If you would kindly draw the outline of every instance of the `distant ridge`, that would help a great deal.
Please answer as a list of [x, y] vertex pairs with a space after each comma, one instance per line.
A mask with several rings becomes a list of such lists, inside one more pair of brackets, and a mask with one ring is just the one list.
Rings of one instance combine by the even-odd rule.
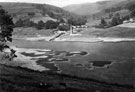
[[71, 5], [63, 7], [63, 9], [64, 9], [68, 11], [73, 12], [80, 15], [90, 15], [101, 12], [102, 11], [108, 8], [112, 7], [116, 5], [124, 2], [130, 1], [132, 0], [104, 0], [106, 1], [102, 1], [94, 3], [87, 3], [81, 4]]

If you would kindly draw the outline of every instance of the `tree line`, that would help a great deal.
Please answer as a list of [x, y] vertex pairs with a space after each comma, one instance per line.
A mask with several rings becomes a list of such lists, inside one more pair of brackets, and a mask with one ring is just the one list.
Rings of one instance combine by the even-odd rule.
[[130, 16], [128, 15], [124, 16], [120, 16], [120, 15], [121, 14], [117, 13], [115, 14], [110, 17], [109, 18], [109, 21], [107, 21], [108, 19], [102, 18], [101, 17], [100, 24], [95, 26], [95, 27], [102, 28], [107, 28], [111, 27], [116, 26], [123, 23], [123, 21], [131, 19], [130, 18]]
[[[95, 27], [104, 28], [108, 27], [107, 28], [109, 27], [116, 26], [123, 23], [123, 21], [128, 20], [131, 18], [134, 18], [135, 16], [135, 2], [134, 1], [130, 3], [129, 3], [124, 6], [122, 7], [124, 8], [120, 7], [122, 8], [119, 7], [107, 9], [104, 11], [107, 13], [111, 13], [109, 15], [109, 19], [111, 19], [111, 21], [107, 22], [105, 18], [101, 18], [101, 20], [100, 24]], [[115, 14], [109, 12], [111, 12], [120, 11], [121, 9], [125, 9], [129, 10], [129, 14], [128, 14], [124, 16], [120, 16], [120, 14], [118, 13], [113, 13]]]
[[37, 23], [34, 22], [28, 19], [23, 20], [21, 19], [17, 20], [15, 23], [15, 27], [34, 27], [39, 30], [42, 29], [53, 29], [58, 28], [56, 27], [60, 24], [59, 23], [51, 20], [48, 20], [45, 24], [42, 20]]
[[[67, 25], [74, 25], [72, 26], [85, 25], [87, 21], [87, 20], [82, 17], [80, 18], [76, 18], [72, 17], [68, 19], [63, 20], [65, 19], [63, 18], [62, 18], [57, 21], [48, 20], [47, 22], [43, 22], [42, 20], [37, 23], [34, 22], [29, 19], [23, 19], [25, 20], [19, 19], [15, 22], [15, 27], [34, 27], [39, 30], [42, 29], [55, 29], [59, 27], [59, 28], [64, 30], [64, 26], [66, 31], [68, 29], [70, 28], [67, 28]], [[66, 24], [62, 26], [62, 25], [59, 24], [64, 23]]]

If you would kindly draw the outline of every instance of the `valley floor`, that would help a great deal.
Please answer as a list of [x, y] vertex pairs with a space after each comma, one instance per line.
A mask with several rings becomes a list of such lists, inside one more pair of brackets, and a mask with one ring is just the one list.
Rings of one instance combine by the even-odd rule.
[[134, 33], [135, 27], [135, 23], [128, 23], [120, 25], [119, 25], [115, 27], [104, 29], [93, 28], [93, 27], [88, 28], [84, 29], [80, 32], [72, 34], [69, 33], [71, 32], [66, 32], [62, 34], [60, 33], [57, 34], [53, 33], [53, 30], [38, 30], [31, 28], [15, 28], [14, 37], [14, 39], [24, 39], [32, 41], [44, 41], [42, 40], [47, 41], [76, 41], [81, 42], [79, 41], [86, 42], [95, 42], [99, 41], [104, 42], [110, 42], [108, 41], [112, 42], [127, 41], [135, 41], [135, 31]]
[[[69, 33], [63, 34], [59, 37], [49, 41], [50, 39], [54, 38], [54, 34], [49, 32], [50, 35], [37, 35], [36, 29], [34, 32], [36, 32], [29, 37], [30, 33], [26, 34], [23, 32], [24, 35], [22, 36], [18, 33], [14, 33], [14, 39], [12, 43], [7, 43], [12, 47], [16, 47], [17, 55], [19, 55], [17, 59], [13, 59], [16, 61], [6, 61], [1, 59], [0, 64], [0, 92], [15, 92], [73, 92], [71, 91], [78, 92], [135, 92], [135, 84], [134, 80], [135, 72], [134, 68], [135, 64], [134, 62], [135, 56], [134, 52], [135, 52], [134, 46], [135, 42], [135, 35], [134, 28], [114, 27], [115, 28], [104, 29], [100, 29], [90, 28], [81, 32], [78, 34], [70, 35]], [[98, 67], [93, 65], [95, 69], [91, 68], [91, 62], [95, 62], [94, 64], [100, 65]], [[100, 66], [104, 66], [107, 61], [108, 66], [103, 67], [99, 67]], [[60, 65], [56, 67], [54, 64]], [[48, 69], [52, 69], [52, 71], [48, 71]], [[57, 71], [61, 69], [61, 73]], [[43, 34], [49, 34], [46, 32]], [[114, 43], [118, 41], [120, 43]], [[43, 33], [43, 30], [40, 32]], [[110, 64], [110, 62], [114, 62]]]

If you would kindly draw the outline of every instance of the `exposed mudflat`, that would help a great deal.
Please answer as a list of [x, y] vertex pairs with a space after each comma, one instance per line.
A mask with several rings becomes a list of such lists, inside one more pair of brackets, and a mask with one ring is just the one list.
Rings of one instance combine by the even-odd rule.
[[26, 90], [24, 92], [37, 92], [41, 92], [47, 90], [48, 92], [52, 92], [58, 90], [58, 92], [70, 92], [68, 91], [83, 92], [87, 91], [96, 92], [135, 92], [135, 42], [135, 38], [127, 38], [105, 37], [90, 37], [74, 36], [70, 36], [72, 37], [54, 39], [54, 41], [47, 41], [45, 37], [34, 38], [32, 37], [18, 39], [14, 39], [12, 43], [8, 43], [12, 48], [16, 50], [17, 57], [11, 62], [6, 61], [2, 61], [0, 66], [2, 70], [0, 78], [2, 84], [9, 84], [7, 85], [12, 88], [13, 92], [16, 90]]
[[[72, 76], [76, 76], [82, 78], [88, 78], [106, 82], [111, 83], [115, 83], [121, 85], [125, 85], [134, 86], [135, 84], [135, 77], [134, 68], [135, 64], [134, 60], [135, 56], [134, 51], [135, 53], [135, 46], [134, 48], [135, 43], [134, 41], [130, 41], [110, 42], [96, 42], [92, 43], [80, 42], [70, 42], [66, 41], [66, 42], [53, 41], [49, 42], [45, 41], [38, 41], [18, 40], [14, 40], [12, 44], [9, 45], [14, 46], [18, 46], [16, 47], [17, 53], [21, 56], [20, 58], [18, 57], [14, 60], [14, 64], [11, 63], [11, 65], [16, 65], [30, 69], [37, 70], [41, 72], [51, 72], [60, 74], [64, 74]], [[17, 58], [22, 59], [21, 61], [17, 60]], [[23, 55], [24, 59], [22, 58]]]

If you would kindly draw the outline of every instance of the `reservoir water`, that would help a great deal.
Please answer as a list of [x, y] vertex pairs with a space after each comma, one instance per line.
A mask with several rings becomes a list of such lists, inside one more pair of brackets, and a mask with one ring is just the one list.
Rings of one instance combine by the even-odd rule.
[[[93, 42], [89, 43], [83, 42], [61, 42], [33, 41], [19, 40], [15, 40], [9, 45], [14, 46], [16, 46], [16, 48], [26, 49], [20, 51], [20, 54], [24, 56], [25, 57], [31, 57], [30, 60], [34, 60], [38, 66], [39, 67], [45, 67], [47, 72], [48, 71], [62, 73], [74, 76], [77, 76], [87, 78], [92, 78], [106, 81], [111, 82], [123, 84], [130, 84], [135, 85], [135, 42], [130, 41], [129, 43], [128, 41], [122, 42]], [[31, 51], [28, 50], [32, 49], [31, 50]]]

